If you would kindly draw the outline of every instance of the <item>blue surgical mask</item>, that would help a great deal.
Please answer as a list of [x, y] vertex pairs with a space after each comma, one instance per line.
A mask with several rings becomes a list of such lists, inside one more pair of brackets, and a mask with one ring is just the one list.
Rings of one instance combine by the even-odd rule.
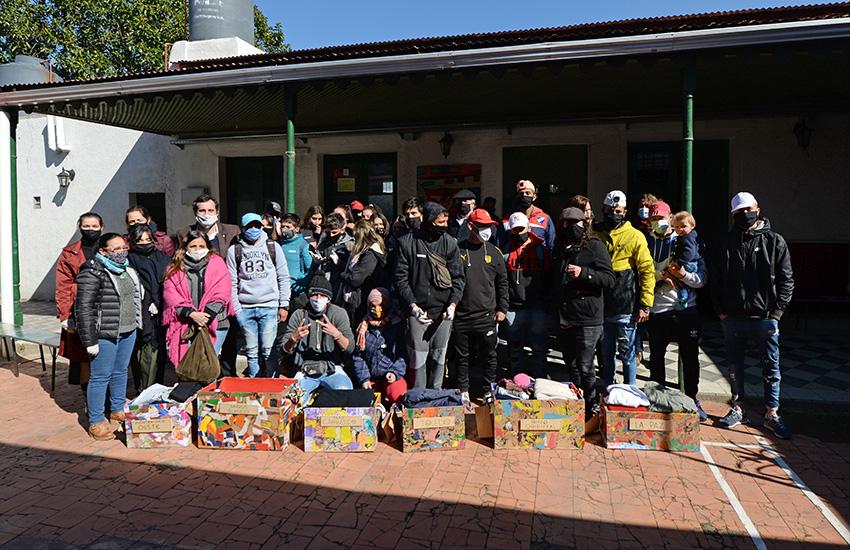
[[652, 228], [655, 233], [661, 236], [665, 235], [669, 228], [669, 220], [665, 219], [661, 219], [652, 222]]
[[246, 239], [251, 242], [257, 241], [263, 234], [263, 229], [255, 227], [250, 227], [243, 230], [243, 234]]
[[640, 207], [637, 212], [640, 219], [647, 219], [649, 216], [649, 208], [647, 207]]

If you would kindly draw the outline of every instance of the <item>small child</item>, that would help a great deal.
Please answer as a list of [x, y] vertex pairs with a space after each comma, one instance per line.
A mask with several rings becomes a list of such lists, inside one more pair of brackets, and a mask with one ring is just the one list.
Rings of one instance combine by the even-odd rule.
[[357, 329], [357, 339], [353, 360], [354, 369], [359, 384], [365, 389], [376, 389], [391, 404], [398, 402], [408, 390], [405, 378], [407, 366], [404, 356], [405, 349], [402, 331], [401, 315], [393, 303], [389, 291], [384, 288], [375, 288], [367, 296], [368, 313]]
[[[691, 213], [684, 211], [680, 211], [673, 216], [673, 228], [677, 236], [670, 258], [670, 265], [675, 264], [682, 267], [689, 273], [697, 272], [699, 261], [701, 257], [698, 241], [698, 235], [695, 229], [695, 220]], [[677, 310], [682, 310], [687, 308], [693, 290], [683, 284], [677, 283]]]

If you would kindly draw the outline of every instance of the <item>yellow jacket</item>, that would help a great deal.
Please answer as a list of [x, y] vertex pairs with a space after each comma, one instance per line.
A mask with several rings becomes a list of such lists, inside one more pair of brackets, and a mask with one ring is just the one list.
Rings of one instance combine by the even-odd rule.
[[654, 290], [655, 282], [654, 263], [649, 251], [645, 235], [631, 225], [629, 221], [625, 221], [622, 225], [611, 231], [605, 230], [600, 223], [594, 226], [594, 235], [604, 243], [611, 257], [615, 280], [614, 287], [605, 294], [605, 316], [634, 313], [638, 306], [651, 308], [654, 301]]

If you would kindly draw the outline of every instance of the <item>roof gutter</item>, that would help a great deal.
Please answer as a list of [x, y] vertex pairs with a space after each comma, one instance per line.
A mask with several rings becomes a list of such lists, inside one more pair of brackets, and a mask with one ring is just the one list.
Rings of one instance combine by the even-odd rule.
[[830, 39], [850, 38], [850, 18], [825, 19], [714, 29], [707, 29], [602, 39], [541, 43], [469, 50], [463, 50], [258, 67], [251, 67], [195, 73], [174, 73], [165, 75], [112, 81], [46, 87], [0, 93], [0, 107], [10, 106], [14, 107], [101, 98], [194, 90], [205, 88], [293, 82], [320, 79], [347, 78], [426, 71], [452, 70], [508, 64], [562, 61], [614, 56], [667, 53], [716, 48]]

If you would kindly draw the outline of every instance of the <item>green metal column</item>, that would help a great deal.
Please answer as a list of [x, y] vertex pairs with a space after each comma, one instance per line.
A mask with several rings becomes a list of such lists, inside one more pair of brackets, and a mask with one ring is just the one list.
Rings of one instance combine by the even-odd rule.
[[10, 112], [10, 133], [9, 137], [10, 143], [10, 186], [11, 228], [12, 250], [13, 292], [13, 307], [14, 323], [17, 327], [23, 325], [23, 317], [20, 305], [20, 278], [18, 220], [17, 181], [17, 173], [16, 132], [18, 121], [18, 116], [17, 112]]
[[693, 116], [694, 96], [696, 80], [695, 71], [693, 65], [689, 64], [684, 69], [683, 88], [684, 109], [683, 118], [683, 168], [682, 175], [683, 179], [682, 195], [683, 209], [692, 212], [692, 201], [693, 191], [692, 187], [693, 173], [693, 153], [694, 143]]
[[295, 162], [296, 158], [295, 147], [295, 128], [294, 124], [295, 110], [295, 91], [287, 87], [284, 92], [286, 117], [287, 133], [286, 168], [286, 211], [296, 213], [295, 196], [295, 183], [296, 179], [295, 170]]

